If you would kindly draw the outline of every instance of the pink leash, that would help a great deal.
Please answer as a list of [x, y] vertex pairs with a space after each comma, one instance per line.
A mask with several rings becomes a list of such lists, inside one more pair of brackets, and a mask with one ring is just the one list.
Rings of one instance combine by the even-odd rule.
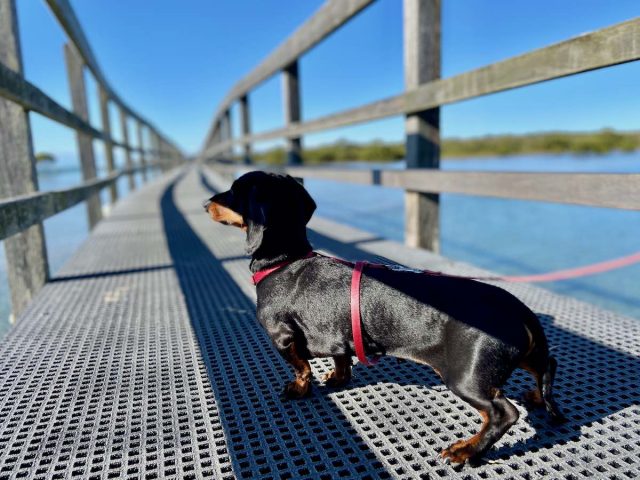
[[640, 252], [635, 253], [624, 257], [615, 258], [610, 260], [575, 268], [556, 271], [547, 273], [524, 276], [509, 276], [478, 278], [480, 279], [505, 281], [517, 283], [522, 283], [545, 282], [575, 278], [596, 274], [631, 265], [640, 261]]

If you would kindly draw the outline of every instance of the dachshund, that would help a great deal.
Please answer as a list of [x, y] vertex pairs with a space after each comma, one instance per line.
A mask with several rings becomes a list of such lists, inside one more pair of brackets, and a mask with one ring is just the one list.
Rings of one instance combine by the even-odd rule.
[[[554, 400], [552, 390], [557, 363], [549, 354], [548, 343], [537, 316], [515, 296], [496, 286], [466, 278], [390, 268], [368, 268], [362, 273], [359, 296], [363, 346], [368, 355], [387, 355], [431, 366], [450, 390], [478, 411], [483, 422], [479, 432], [467, 439], [456, 442], [440, 452], [445, 461], [461, 464], [467, 461], [475, 463], [519, 419], [518, 409], [504, 396], [502, 387], [514, 370], [519, 367], [531, 373], [538, 385], [524, 396], [530, 405], [545, 408], [554, 424], [565, 420]], [[257, 317], [279, 352], [295, 371], [295, 379], [285, 385], [284, 396], [290, 400], [310, 396], [312, 375], [309, 358], [332, 357], [336, 367], [322, 378], [328, 387], [342, 387], [351, 380], [351, 363], [355, 348], [351, 318], [350, 288], [354, 265], [313, 253], [305, 228], [317, 206], [304, 187], [290, 176], [254, 171], [237, 178], [228, 191], [214, 195], [202, 205], [214, 221], [241, 228], [246, 234], [246, 252], [251, 256], [250, 269], [253, 274], [267, 274], [257, 285]]]

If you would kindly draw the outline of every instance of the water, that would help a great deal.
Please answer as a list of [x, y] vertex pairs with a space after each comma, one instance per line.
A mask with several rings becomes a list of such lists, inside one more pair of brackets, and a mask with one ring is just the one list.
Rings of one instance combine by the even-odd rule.
[[[451, 258], [467, 262], [504, 274], [532, 274], [578, 266], [630, 254], [640, 249], [640, 212], [515, 200], [508, 200], [445, 194], [441, 196], [441, 233], [442, 253]], [[304, 182], [318, 204], [318, 214], [368, 231], [377, 236], [402, 241], [404, 229], [403, 190], [312, 180]], [[568, 155], [541, 155], [444, 161], [442, 168], [448, 170], [469, 170], [640, 173], [640, 151], [632, 154], [615, 153], [605, 156], [579, 157]], [[640, 264], [585, 278], [542, 284], [547, 288], [640, 319]], [[88, 230], [84, 203], [44, 221], [50, 265], [53, 275], [86, 237]], [[42, 190], [62, 188], [82, 183], [78, 168], [59, 168], [38, 173]], [[0, 336], [8, 330], [9, 301], [3, 248], [0, 257]], [[119, 181], [119, 191], [125, 194], [127, 186], [125, 177]], [[401, 168], [402, 164], [384, 164], [385, 168]], [[103, 204], [107, 201], [107, 190], [103, 194]], [[358, 167], [369, 168], [371, 163]]]

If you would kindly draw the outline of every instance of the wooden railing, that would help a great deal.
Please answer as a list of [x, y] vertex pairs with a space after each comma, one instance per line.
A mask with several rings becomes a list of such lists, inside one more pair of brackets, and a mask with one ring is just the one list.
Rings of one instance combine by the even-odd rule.
[[[0, 198], [0, 240], [4, 240], [13, 314], [18, 315], [47, 280], [49, 275], [46, 247], [42, 225], [43, 220], [80, 202], [86, 201], [89, 224], [91, 228], [101, 219], [102, 211], [99, 190], [109, 186], [111, 202], [118, 200], [117, 179], [127, 174], [130, 191], [136, 187], [134, 174], [139, 171], [146, 182], [148, 168], [167, 168], [185, 160], [180, 150], [144, 118], [127, 105], [113, 90], [102, 73], [68, 0], [45, 0], [70, 40], [64, 50], [73, 109], [68, 110], [24, 78], [15, 0], [0, 0]], [[84, 184], [66, 190], [39, 192], [31, 134], [29, 112], [36, 112], [75, 130]], [[98, 130], [89, 124], [87, 93], [84, 81], [85, 66], [93, 74], [99, 89], [102, 129]], [[98, 179], [92, 139], [104, 141], [108, 177]], [[111, 102], [119, 108], [122, 133], [122, 141], [113, 140], [110, 129], [109, 106]], [[113, 152], [114, 146], [124, 150], [126, 168], [116, 170]], [[129, 139], [127, 123], [132, 118], [137, 126], [137, 146], [133, 146]], [[134, 165], [131, 152], [138, 153], [139, 165]], [[145, 129], [150, 145], [145, 146]]]
[[[297, 63], [301, 56], [370, 4], [372, 0], [349, 1], [328, 0], [323, 7], [226, 95], [217, 110], [199, 156], [200, 161], [230, 160], [233, 146], [244, 146], [244, 163], [250, 163], [251, 145], [256, 142], [282, 138], [287, 139], [288, 161], [284, 171], [296, 176], [398, 187], [406, 190], [406, 240], [409, 245], [438, 250], [439, 227], [438, 194], [443, 192], [568, 203], [639, 210], [640, 206], [640, 174], [453, 172], [439, 170], [439, 106], [640, 59], [640, 17], [452, 77], [440, 79], [440, 0], [404, 0], [404, 63], [406, 92], [385, 99], [318, 118], [303, 121], [300, 114]], [[299, 167], [302, 135], [399, 115], [406, 117], [406, 170], [350, 170], [335, 167], [323, 168]], [[250, 133], [249, 92], [259, 84], [279, 72], [283, 75], [286, 126], [266, 132]], [[238, 100], [243, 124], [240, 137], [232, 138], [230, 124], [230, 108]], [[217, 167], [225, 170], [243, 168], [216, 162]]]

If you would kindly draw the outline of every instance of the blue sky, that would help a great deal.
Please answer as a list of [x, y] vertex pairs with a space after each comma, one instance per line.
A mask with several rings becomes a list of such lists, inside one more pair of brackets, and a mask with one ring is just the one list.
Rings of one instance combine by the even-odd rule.
[[[71, 1], [105, 75], [122, 98], [191, 154], [200, 147], [216, 107], [227, 91], [324, 2], [317, 0], [224, 0]], [[442, 110], [442, 134], [447, 137], [552, 130], [591, 130], [607, 127], [631, 130], [640, 130], [640, 61], [594, 72], [446, 106]], [[640, 12], [639, 0], [536, 0], [443, 0], [442, 74], [446, 77], [638, 16]], [[379, 0], [301, 59], [302, 113], [306, 120], [396, 94], [403, 90], [402, 51], [402, 0]], [[18, 0], [18, 12], [26, 77], [62, 104], [71, 107], [63, 57], [64, 34], [43, 1]], [[400, 117], [306, 136], [305, 145], [330, 142], [340, 138], [364, 141], [378, 138], [397, 142], [403, 138], [403, 123]], [[251, 93], [253, 131], [275, 128], [283, 124], [280, 76], [273, 77]], [[35, 149], [73, 157], [75, 150], [74, 132], [32, 113]], [[88, 74], [91, 122], [99, 128], [100, 121], [95, 84]], [[112, 125], [116, 138], [120, 138], [120, 127], [112, 107]], [[233, 108], [234, 128], [238, 132], [238, 108]], [[266, 148], [274, 144], [264, 143], [257, 148]]]

